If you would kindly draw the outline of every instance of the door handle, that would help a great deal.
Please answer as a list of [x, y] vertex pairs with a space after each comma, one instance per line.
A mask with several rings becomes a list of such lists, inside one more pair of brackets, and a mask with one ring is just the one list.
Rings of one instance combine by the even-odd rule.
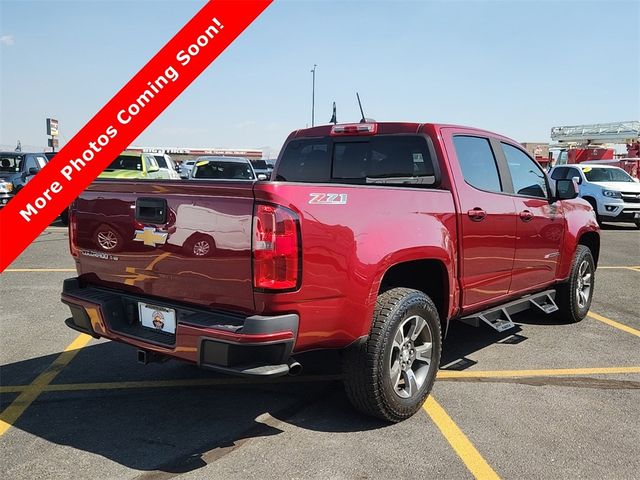
[[475, 207], [475, 208], [468, 211], [467, 213], [471, 220], [474, 221], [482, 221], [486, 216], [486, 212], [482, 209], [478, 207]]
[[520, 212], [519, 216], [523, 222], [527, 222], [531, 221], [534, 217], [533, 213], [532, 212], [528, 210], [523, 210], [525, 211]]

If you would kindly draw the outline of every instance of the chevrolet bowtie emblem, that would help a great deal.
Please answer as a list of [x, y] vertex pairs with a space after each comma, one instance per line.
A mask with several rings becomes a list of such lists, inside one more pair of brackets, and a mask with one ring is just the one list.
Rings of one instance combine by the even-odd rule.
[[158, 232], [155, 228], [151, 227], [144, 227], [143, 230], [136, 230], [135, 232], [134, 241], [140, 241], [149, 246], [154, 246], [167, 243], [166, 242], [168, 234], [167, 232]]

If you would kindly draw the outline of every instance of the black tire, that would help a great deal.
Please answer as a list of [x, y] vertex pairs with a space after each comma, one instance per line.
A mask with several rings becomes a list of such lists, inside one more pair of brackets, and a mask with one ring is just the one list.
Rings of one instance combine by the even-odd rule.
[[603, 226], [602, 219], [602, 217], [598, 214], [597, 205], [596, 201], [593, 198], [590, 197], [586, 198], [587, 202], [591, 205], [594, 211], [597, 223], [601, 227]]
[[[567, 282], [559, 285], [556, 290], [556, 296], [555, 301], [559, 308], [556, 315], [559, 320], [567, 322], [574, 323], [581, 321], [588, 313], [593, 295], [595, 283], [595, 263], [593, 257], [589, 248], [583, 245], [578, 245], [574, 257], [569, 278]], [[581, 298], [578, 289], [585, 285], [584, 275], [589, 273], [589, 286], [588, 293]], [[582, 268], [586, 268], [585, 273], [580, 272]]]
[[93, 238], [94, 244], [101, 250], [107, 252], [119, 252], [123, 247], [124, 241], [122, 235], [113, 227], [107, 224], [102, 224], [94, 231]]
[[640, 220], [636, 220], [638, 221], [635, 221], [635, 225], [637, 229], [640, 229]]
[[[391, 422], [398, 422], [409, 418], [420, 409], [432, 388], [439, 365], [441, 352], [441, 330], [438, 312], [432, 300], [421, 291], [405, 288], [394, 288], [379, 295], [374, 312], [371, 330], [367, 342], [343, 351], [343, 366], [345, 390], [349, 399], [356, 408], [367, 414]], [[398, 339], [400, 335], [407, 343], [411, 338], [409, 334], [414, 325], [423, 325], [416, 339], [406, 351], [407, 355], [403, 356], [403, 348], [398, 348]], [[415, 386], [409, 396], [405, 363], [411, 362], [407, 370], [417, 369], [414, 373]], [[430, 358], [427, 362], [416, 357], [419, 348]], [[395, 369], [399, 383], [392, 380], [392, 374]], [[418, 316], [424, 320], [424, 324], [418, 321]], [[406, 328], [409, 324], [406, 338], [404, 332]], [[427, 353], [429, 343], [432, 349]], [[397, 375], [397, 367], [402, 371]]]
[[215, 252], [215, 244], [214, 240], [211, 236], [204, 234], [195, 234], [187, 239], [183, 246], [183, 250], [186, 255], [193, 257], [209, 257]]

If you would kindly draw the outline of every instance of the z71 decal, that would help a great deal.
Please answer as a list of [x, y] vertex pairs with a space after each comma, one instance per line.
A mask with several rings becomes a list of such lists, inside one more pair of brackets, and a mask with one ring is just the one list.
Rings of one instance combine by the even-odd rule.
[[339, 205], [343, 205], [347, 204], [347, 193], [310, 193], [310, 199], [308, 203], [311, 204]]

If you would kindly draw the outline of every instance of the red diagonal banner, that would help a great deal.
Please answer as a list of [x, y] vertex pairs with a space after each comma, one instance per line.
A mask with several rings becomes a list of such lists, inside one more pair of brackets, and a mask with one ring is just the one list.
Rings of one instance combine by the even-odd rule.
[[125, 149], [129, 146], [160, 113], [270, 4], [273, 0], [211, 0], [71, 139], [71, 140], [0, 212], [0, 271], [4, 270], [59, 214], [70, 203]]

